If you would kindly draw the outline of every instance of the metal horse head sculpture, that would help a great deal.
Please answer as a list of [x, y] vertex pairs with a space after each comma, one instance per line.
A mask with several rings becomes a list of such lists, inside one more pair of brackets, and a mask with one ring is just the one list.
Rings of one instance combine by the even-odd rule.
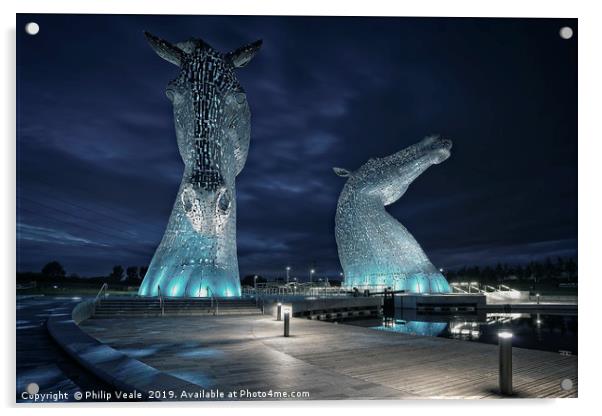
[[339, 197], [335, 221], [335, 233], [339, 256], [345, 274], [345, 286], [367, 289], [381, 289], [390, 287], [394, 290], [404, 290], [408, 292], [450, 292], [450, 288], [444, 276], [433, 266], [420, 246], [408, 230], [385, 210], [385, 206], [396, 202], [406, 191], [413, 181], [432, 165], [441, 163], [450, 156], [451, 141], [434, 136], [430, 136], [418, 143], [387, 157], [376, 159], [371, 159], [353, 173], [341, 168], [334, 168], [335, 173], [339, 176], [348, 178]]
[[246, 95], [236, 77], [235, 70], [248, 64], [262, 45], [260, 40], [225, 54], [216, 50], [199, 38], [172, 44], [145, 31], [146, 40], [160, 57], [180, 68], [179, 77], [168, 83], [166, 94], [173, 104], [175, 126], [178, 148], [184, 164], [183, 177], [165, 234], [153, 258], [139, 291], [141, 296], [154, 296], [160, 293], [173, 297], [240, 296], [240, 288], [236, 245], [236, 204], [235, 179], [245, 166], [250, 140], [250, 113]]

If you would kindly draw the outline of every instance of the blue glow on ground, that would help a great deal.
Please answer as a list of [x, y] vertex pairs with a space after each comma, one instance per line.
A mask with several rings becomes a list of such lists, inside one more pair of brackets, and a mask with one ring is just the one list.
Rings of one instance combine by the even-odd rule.
[[207, 349], [202, 349], [186, 351], [180, 352], [176, 354], [177, 357], [184, 358], [211, 358], [222, 357], [224, 354], [224, 352], [219, 350], [206, 348]]
[[213, 387], [214, 383], [213, 380], [207, 375], [197, 371], [187, 370], [175, 370], [171, 371], [164, 371], [173, 376], [181, 379], [201, 386], [205, 388]]
[[159, 349], [155, 348], [122, 348], [118, 350], [132, 358], [138, 358], [151, 356], [157, 353]]

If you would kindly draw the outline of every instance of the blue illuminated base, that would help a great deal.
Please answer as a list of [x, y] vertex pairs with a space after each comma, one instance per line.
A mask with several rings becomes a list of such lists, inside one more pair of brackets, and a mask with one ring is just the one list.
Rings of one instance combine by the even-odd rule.
[[402, 290], [408, 293], [452, 293], [451, 288], [443, 275], [439, 273], [433, 273], [429, 274], [420, 273], [405, 277], [376, 275], [367, 278], [363, 277], [357, 278], [346, 276], [342, 286], [349, 289], [356, 288], [361, 291], [368, 290], [375, 292], [379, 292], [389, 288], [394, 291], [398, 291]]
[[139, 296], [158, 296], [160, 286], [161, 295], [168, 297], [195, 297], [199, 298], [218, 297], [241, 297], [241, 291], [240, 282], [238, 276], [233, 276], [229, 273], [222, 272], [214, 269], [209, 276], [207, 271], [203, 272], [196, 270], [181, 270], [177, 271], [167, 269], [159, 270], [152, 277], [147, 275], [144, 280], [138, 292]]

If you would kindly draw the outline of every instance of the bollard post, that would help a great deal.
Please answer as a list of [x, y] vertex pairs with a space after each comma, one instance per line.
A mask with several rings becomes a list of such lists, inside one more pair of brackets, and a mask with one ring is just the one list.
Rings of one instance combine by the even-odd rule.
[[290, 329], [290, 312], [288, 311], [287, 310], [284, 314], [284, 337], [289, 337]]
[[282, 304], [279, 302], [277, 305], [277, 321], [283, 320], [282, 319]]
[[538, 306], [540, 303], [540, 295], [538, 292], [536, 295], [536, 299]]
[[499, 348], [499, 385], [501, 394], [506, 395], [511, 395], [513, 390], [512, 383], [512, 332], [498, 332]]

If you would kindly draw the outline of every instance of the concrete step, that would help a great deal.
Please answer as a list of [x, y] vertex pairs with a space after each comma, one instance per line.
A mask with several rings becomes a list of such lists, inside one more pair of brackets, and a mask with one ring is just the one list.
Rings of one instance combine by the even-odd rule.
[[[114, 309], [132, 309], [136, 310], [153, 309], [162, 307], [158, 304], [156, 305], [145, 306], [139, 305], [100, 305], [95, 309], [105, 309], [109, 310]], [[211, 308], [214, 306], [208, 305], [177, 305], [165, 304], [163, 308], [178, 309], [194, 309]], [[252, 308], [259, 309], [254, 305], [221, 305], [221, 304], [217, 307], [224, 308], [229, 308], [233, 309], [240, 308]]]
[[[196, 311], [192, 312], [172, 311], [166, 311], [163, 316], [160, 311], [150, 311], [145, 313], [131, 313], [127, 312], [121, 313], [107, 313], [99, 312], [95, 313], [93, 319], [101, 319], [124, 318], [147, 317], [170, 316], [212, 316], [214, 315], [213, 311]], [[260, 310], [238, 311], [230, 310], [222, 311], [220, 310], [217, 315], [220, 316], [232, 316], [239, 315], [243, 316], [254, 315], [261, 315]]]
[[[111, 301], [103, 301], [98, 304], [103, 305], [117, 305], [140, 306], [148, 306], [157, 305], [161, 302], [133, 302]], [[196, 306], [211, 305], [211, 302], [179, 302], [165, 301], [164, 304], [166, 305], [183, 306]], [[228, 306], [256, 306], [255, 302], [221, 302], [221, 301], [217, 304]]]
[[[218, 315], [257, 315], [261, 314], [260, 308], [258, 308], [254, 300], [244, 299], [220, 299], [216, 301], [204, 298], [202, 299], [164, 299], [163, 304], [164, 316], [214, 316], [216, 304], [218, 309]], [[96, 318], [117, 318], [140, 317], [153, 317], [162, 316], [161, 303], [158, 298], [133, 298], [129, 299], [125, 298], [108, 298], [101, 300], [97, 307], [94, 316]]]
[[[149, 309], [158, 308], [161, 306], [157, 304], [157, 305], [146, 306], [128, 305], [98, 305], [97, 309], [103, 308], [106, 309], [116, 309], [120, 308], [129, 309]], [[192, 309], [207, 308], [211, 308], [215, 306], [209, 305], [176, 305], [166, 304], [162, 306], [166, 308], [179, 309]], [[236, 308], [254, 308], [259, 309], [254, 305], [222, 305], [218, 305], [218, 307], [229, 308], [235, 309]]]
[[[159, 302], [151, 303], [136, 303], [114, 302], [100, 302], [99, 305], [135, 306], [151, 306], [160, 304]], [[182, 306], [192, 306], [190, 307], [198, 306], [213, 305], [209, 302], [187, 303], [164, 302], [165, 305]], [[233, 303], [219, 302], [216, 304], [227, 306], [251, 306], [255, 307], [257, 305], [254, 303]]]

